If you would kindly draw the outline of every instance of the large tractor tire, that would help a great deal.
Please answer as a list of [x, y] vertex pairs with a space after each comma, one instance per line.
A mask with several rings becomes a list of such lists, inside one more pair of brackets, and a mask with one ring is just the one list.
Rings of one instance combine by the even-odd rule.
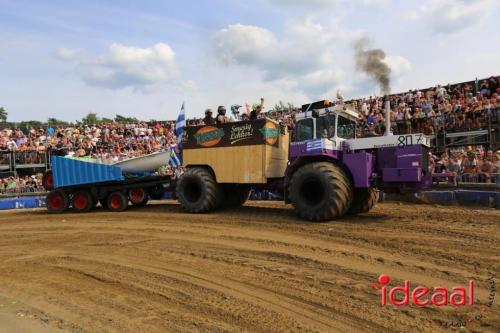
[[305, 165], [299, 168], [292, 176], [289, 186], [289, 193], [290, 199], [296, 211], [301, 218], [313, 221], [325, 221], [334, 219], [342, 216], [347, 212], [351, 205], [353, 194], [351, 181], [341, 168], [332, 163], [326, 162], [313, 162]]
[[142, 188], [134, 188], [129, 190], [128, 194], [130, 202], [134, 205], [139, 206], [143, 206], [147, 204], [149, 198], [147, 192]]
[[223, 203], [224, 207], [239, 207], [243, 205], [248, 199], [250, 194], [250, 187], [244, 185], [232, 184], [223, 185], [224, 198]]
[[85, 190], [81, 190], [76, 192], [72, 195], [71, 204], [72, 206], [74, 211], [79, 212], [89, 212], [94, 206], [94, 200], [89, 192]]
[[176, 193], [181, 206], [187, 211], [191, 213], [202, 213], [211, 211], [218, 208], [222, 205], [223, 197], [222, 187], [217, 183], [211, 173], [207, 169], [195, 167], [187, 169], [183, 175], [178, 180], [176, 188]]
[[359, 189], [355, 189], [354, 193], [354, 197], [350, 208], [348, 212], [350, 214], [366, 213], [372, 209], [379, 200], [379, 190], [372, 188], [363, 188]]
[[108, 210], [117, 212], [126, 210], [128, 206], [128, 199], [124, 194], [119, 191], [117, 191], [110, 193], [107, 197], [106, 202], [106, 206]]
[[59, 190], [55, 190], [48, 193], [46, 197], [46, 207], [49, 213], [61, 213], [68, 209], [69, 205], [69, 200], [67, 194], [64, 192]]

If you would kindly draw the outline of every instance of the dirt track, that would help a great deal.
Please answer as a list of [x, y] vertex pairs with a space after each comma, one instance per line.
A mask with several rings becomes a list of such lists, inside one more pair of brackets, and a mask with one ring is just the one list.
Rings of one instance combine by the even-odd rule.
[[[493, 273], [498, 289], [500, 241], [500, 211], [392, 203], [379, 204], [371, 213], [329, 223], [311, 224], [298, 220], [289, 208], [280, 203], [251, 203], [240, 209], [207, 215], [190, 215], [182, 213], [177, 203], [169, 202], [117, 213], [98, 211], [81, 215], [71, 214], [49, 215], [43, 210], [3, 212], [0, 217], [0, 332], [121, 332], [235, 332], [239, 331], [254, 332], [454, 332], [445, 324], [457, 324], [461, 313], [465, 321], [482, 312], [483, 319], [470, 321], [460, 332], [500, 332], [499, 294], [492, 308], [484, 306], [488, 299], [487, 276]], [[476, 280], [476, 306], [458, 309], [449, 307], [400, 307], [380, 305], [380, 292], [371, 287], [382, 272], [391, 276], [391, 285], [401, 284], [408, 278], [413, 285], [444, 286], [466, 285], [470, 277]]]

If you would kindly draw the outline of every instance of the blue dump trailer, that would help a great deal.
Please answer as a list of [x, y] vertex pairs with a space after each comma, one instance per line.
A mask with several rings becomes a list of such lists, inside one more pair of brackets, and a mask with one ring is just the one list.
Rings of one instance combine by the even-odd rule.
[[46, 198], [46, 206], [49, 212], [56, 213], [61, 213], [71, 208], [76, 212], [87, 212], [97, 207], [98, 204], [111, 211], [122, 211], [128, 208], [129, 202], [133, 205], [146, 205], [149, 199], [160, 199], [164, 193], [174, 188], [172, 176], [162, 176], [154, 175], [151, 171], [155, 165], [167, 164], [171, 155], [161, 155], [157, 154], [129, 160], [130, 162], [107, 165], [80, 159], [54, 156], [52, 160], [52, 168], [44, 174], [43, 185], [49, 192]]

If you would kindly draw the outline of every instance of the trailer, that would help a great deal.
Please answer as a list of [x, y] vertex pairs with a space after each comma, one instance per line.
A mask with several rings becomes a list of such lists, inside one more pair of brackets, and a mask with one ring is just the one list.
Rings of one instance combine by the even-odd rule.
[[95, 208], [98, 204], [111, 211], [122, 211], [128, 208], [129, 202], [133, 205], [139, 206], [146, 205], [149, 199], [160, 199], [166, 191], [170, 191], [175, 187], [173, 178], [169, 176], [154, 175], [151, 171], [168, 162], [174, 152], [166, 151], [109, 165], [80, 159], [54, 156], [52, 160], [52, 168], [44, 175], [43, 182], [45, 189], [50, 191], [46, 198], [46, 206], [48, 211], [52, 213], [61, 213], [71, 208], [76, 212], [87, 212]]

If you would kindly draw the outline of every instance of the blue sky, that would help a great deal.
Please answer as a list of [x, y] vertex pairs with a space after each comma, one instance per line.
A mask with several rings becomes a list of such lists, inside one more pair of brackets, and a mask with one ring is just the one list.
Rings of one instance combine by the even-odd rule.
[[275, 0], [232, 1], [226, 0], [198, 1], [0, 1], [0, 105], [6, 108], [12, 121], [32, 119], [45, 120], [50, 117], [68, 120], [81, 119], [87, 112], [97, 112], [98, 116], [113, 117], [118, 114], [146, 119], [174, 119], [185, 100], [188, 117], [200, 116], [206, 107], [257, 102], [261, 96], [266, 98], [268, 108], [280, 100], [298, 105], [313, 100], [334, 96], [339, 88], [348, 99], [380, 93], [376, 83], [354, 69], [352, 44], [362, 36], [369, 38], [374, 48], [382, 48], [387, 54], [386, 60], [391, 69], [391, 87], [394, 92], [500, 74], [500, 2], [496, 0], [437, 0], [407, 1], [374, 0]]

